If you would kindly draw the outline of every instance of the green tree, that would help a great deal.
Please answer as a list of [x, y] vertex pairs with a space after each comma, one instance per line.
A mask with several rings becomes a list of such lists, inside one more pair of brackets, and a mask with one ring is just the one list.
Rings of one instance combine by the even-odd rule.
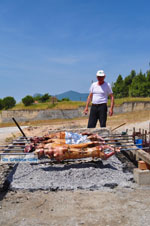
[[141, 84], [140, 89], [140, 97], [145, 97], [149, 96], [149, 92], [150, 88], [149, 90], [149, 84], [146, 82], [145, 82]]
[[125, 97], [126, 92], [125, 87], [125, 85], [123, 79], [121, 75], [119, 75], [115, 83], [114, 82], [114, 87], [112, 88], [113, 90], [114, 95], [116, 98], [120, 98]]
[[2, 104], [3, 102], [3, 106], [6, 110], [15, 106], [16, 102], [16, 99], [15, 101], [14, 97], [9, 96], [4, 98], [3, 97]]
[[23, 98], [22, 99], [23, 104], [26, 106], [28, 106], [34, 103], [34, 98], [32, 96], [28, 95]]
[[127, 75], [123, 81], [123, 79], [121, 75], [119, 75], [116, 81], [113, 85], [112, 90], [113, 88], [114, 96], [117, 98], [126, 97], [130, 96], [135, 97], [145, 97], [150, 96], [150, 70], [147, 71], [146, 74], [143, 74], [141, 70], [137, 75], [135, 71], [136, 70], [132, 70], [128, 76]]
[[0, 110], [4, 109], [3, 108], [3, 101], [4, 100], [0, 99]]
[[46, 93], [40, 98], [41, 102], [45, 102], [49, 100], [50, 96], [48, 93]]
[[147, 83], [148, 95], [150, 98], [150, 70], [148, 70], [146, 74], [147, 74], [146, 79], [147, 79]]
[[40, 101], [42, 96], [41, 94], [37, 94], [37, 95], [33, 97], [34, 101]]
[[136, 74], [135, 70], [132, 70], [130, 74], [132, 80], [136, 75]]
[[126, 97], [130, 96], [129, 91], [129, 89], [132, 83], [133, 78], [136, 76], [136, 73], [133, 69], [130, 74], [131, 75], [126, 76], [124, 80], [124, 96]]
[[150, 69], [149, 71], [148, 69], [146, 78], [149, 83], [150, 81]]
[[132, 83], [130, 87], [130, 91], [129, 91], [132, 97], [144, 97], [148, 96], [148, 85], [147, 80], [145, 75], [144, 73], [143, 75], [141, 70], [140, 73], [136, 75], [133, 79]]

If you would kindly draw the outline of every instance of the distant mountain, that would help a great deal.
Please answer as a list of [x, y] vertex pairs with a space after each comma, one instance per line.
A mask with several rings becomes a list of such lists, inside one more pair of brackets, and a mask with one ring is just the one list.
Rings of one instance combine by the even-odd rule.
[[65, 92], [61, 94], [56, 95], [57, 99], [61, 100], [63, 98], [68, 98], [73, 101], [86, 101], [89, 94], [87, 93], [81, 93], [73, 91], [69, 91]]

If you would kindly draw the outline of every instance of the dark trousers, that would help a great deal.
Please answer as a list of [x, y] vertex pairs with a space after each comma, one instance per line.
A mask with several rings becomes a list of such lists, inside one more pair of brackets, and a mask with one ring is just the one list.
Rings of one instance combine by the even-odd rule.
[[92, 104], [91, 108], [90, 113], [88, 124], [88, 128], [95, 128], [98, 120], [99, 120], [100, 124], [100, 127], [106, 127], [107, 113], [107, 104], [105, 103], [103, 104]]

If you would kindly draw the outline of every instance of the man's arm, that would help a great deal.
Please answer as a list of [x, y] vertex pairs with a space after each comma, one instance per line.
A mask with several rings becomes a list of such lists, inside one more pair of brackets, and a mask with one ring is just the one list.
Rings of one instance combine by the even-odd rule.
[[88, 107], [92, 99], [93, 95], [94, 94], [90, 93], [87, 99], [86, 106], [84, 110], [84, 114], [87, 114], [88, 112]]
[[109, 115], [112, 116], [113, 114], [114, 100], [114, 96], [112, 92], [110, 95], [109, 95], [111, 100], [111, 104], [109, 112]]

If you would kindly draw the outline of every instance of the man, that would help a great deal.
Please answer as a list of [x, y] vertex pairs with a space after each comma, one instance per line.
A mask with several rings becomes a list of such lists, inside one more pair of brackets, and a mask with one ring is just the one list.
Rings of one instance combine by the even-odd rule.
[[84, 113], [87, 114], [88, 112], [88, 106], [91, 101], [92, 101], [92, 104], [89, 119], [88, 124], [88, 128], [95, 128], [98, 120], [99, 120], [101, 128], [102, 127], [106, 127], [107, 113], [107, 104], [108, 96], [110, 96], [111, 102], [110, 110], [109, 111], [109, 115], [111, 116], [113, 115], [114, 99], [113, 93], [111, 88], [110, 84], [104, 81], [104, 80], [106, 76], [103, 70], [99, 70], [96, 74], [97, 78], [98, 81], [93, 83], [92, 84], [90, 88], [90, 93], [87, 99], [86, 108], [85, 106]]

